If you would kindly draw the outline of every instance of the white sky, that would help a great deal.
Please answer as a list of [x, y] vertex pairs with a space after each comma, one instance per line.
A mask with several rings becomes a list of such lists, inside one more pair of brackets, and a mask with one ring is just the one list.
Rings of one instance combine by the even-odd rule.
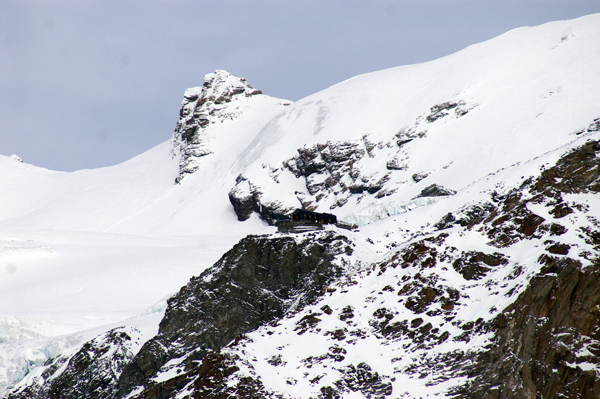
[[140, 0], [104, 1], [0, 1], [0, 155], [20, 155], [25, 162], [53, 169], [69, 171], [111, 165], [122, 162], [170, 138], [175, 125], [184, 89], [202, 84], [204, 74], [221, 68], [246, 78], [251, 85], [269, 95], [296, 100], [358, 74], [401, 65], [428, 61], [457, 51], [471, 44], [486, 40], [517, 27], [582, 16], [600, 11], [600, 0], [521, 0], [293, 1], [144, 1]]

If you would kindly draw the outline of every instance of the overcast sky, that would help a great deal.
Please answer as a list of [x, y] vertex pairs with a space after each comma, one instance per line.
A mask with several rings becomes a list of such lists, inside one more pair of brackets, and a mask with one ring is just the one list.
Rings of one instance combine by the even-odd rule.
[[18, 154], [25, 162], [51, 169], [68, 171], [114, 165], [141, 153], [170, 138], [177, 119], [184, 89], [202, 84], [204, 75], [218, 69], [225, 69], [238, 76], [245, 77], [251, 85], [269, 95], [295, 101], [358, 74], [408, 64], [424, 62], [453, 53], [471, 44], [484, 41], [517, 27], [582, 16], [600, 11], [600, 0], [512, 0], [302, 1], [153, 1], [149, 0], [57, 1], [0, 0], [0, 155]]

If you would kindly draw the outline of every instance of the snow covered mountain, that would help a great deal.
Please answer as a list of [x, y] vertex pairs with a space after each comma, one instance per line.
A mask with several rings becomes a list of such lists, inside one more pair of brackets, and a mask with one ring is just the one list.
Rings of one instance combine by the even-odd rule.
[[[172, 140], [118, 166], [70, 173], [50, 171], [0, 156], [1, 275], [0, 286], [0, 393], [9, 398], [359, 397], [376, 398], [459, 397], [463, 398], [600, 397], [600, 91], [600, 14], [518, 29], [435, 61], [360, 75], [294, 103], [267, 96], [224, 70], [206, 75], [203, 86], [186, 90]], [[296, 208], [333, 213], [356, 229], [334, 227], [298, 234], [277, 232], [273, 224]]]

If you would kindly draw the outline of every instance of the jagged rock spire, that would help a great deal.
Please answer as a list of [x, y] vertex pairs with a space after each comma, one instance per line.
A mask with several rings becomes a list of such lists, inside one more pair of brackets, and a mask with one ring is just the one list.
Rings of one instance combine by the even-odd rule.
[[200, 87], [188, 88], [185, 92], [180, 111], [180, 116], [174, 131], [173, 140], [173, 156], [180, 156], [179, 175], [175, 182], [179, 182], [186, 174], [192, 173], [198, 169], [198, 159], [212, 153], [211, 149], [206, 146], [205, 130], [212, 124], [234, 119], [243, 113], [244, 109], [237, 104], [241, 99], [260, 94], [262, 92], [251, 87], [244, 78], [239, 78], [224, 70], [218, 70], [205, 76], [204, 84]]
[[216, 70], [216, 72], [205, 75], [205, 81], [202, 87], [202, 97], [208, 101], [212, 101], [216, 104], [220, 104], [224, 102], [230, 102], [235, 96], [240, 95], [247, 97], [258, 94], [261, 94], [261, 91], [251, 87], [244, 78], [239, 78], [224, 70]]

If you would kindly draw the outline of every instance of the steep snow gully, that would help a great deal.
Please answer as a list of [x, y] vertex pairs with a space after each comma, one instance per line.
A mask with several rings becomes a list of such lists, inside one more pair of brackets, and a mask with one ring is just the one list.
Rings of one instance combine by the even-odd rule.
[[[172, 139], [119, 166], [68, 173], [51, 171], [23, 163], [16, 158], [0, 156], [0, 396], [12, 399], [73, 398], [461, 398], [600, 398], [600, 91], [600, 14], [518, 29], [435, 61], [360, 75], [294, 103], [264, 95], [248, 82], [221, 69], [205, 76], [203, 85], [186, 90]], [[273, 225], [297, 208], [333, 214], [355, 228], [349, 230], [330, 225], [299, 233], [279, 232]]]

